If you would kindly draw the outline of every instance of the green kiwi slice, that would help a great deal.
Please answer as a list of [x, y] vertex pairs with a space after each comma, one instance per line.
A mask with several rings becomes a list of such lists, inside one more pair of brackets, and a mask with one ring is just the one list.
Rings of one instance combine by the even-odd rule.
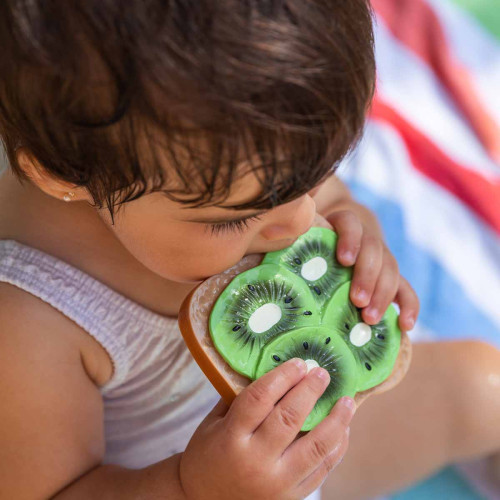
[[312, 429], [327, 416], [338, 399], [343, 396], [355, 397], [358, 371], [356, 362], [350, 350], [340, 336], [333, 334], [327, 328], [314, 326], [301, 328], [282, 334], [267, 344], [263, 349], [256, 371], [256, 378], [258, 378], [287, 360], [296, 357], [304, 359], [310, 368], [320, 366], [329, 372], [331, 380], [324, 392], [317, 401], [313, 409], [307, 417], [301, 429], [303, 431], [308, 431]]
[[320, 324], [320, 314], [316, 304], [305, 283], [288, 271], [275, 265], [261, 265], [235, 276], [217, 300], [209, 318], [209, 330], [216, 349], [232, 368], [239, 373], [253, 379], [257, 362], [263, 346], [280, 333], [302, 326]]
[[262, 264], [274, 263], [280, 264], [302, 278], [308, 285], [318, 304], [322, 307], [333, 295], [340, 285], [349, 280], [352, 272], [350, 268], [342, 267], [335, 257], [336, 251], [337, 237], [336, 233], [326, 228], [314, 227], [301, 236], [288, 248], [266, 254]]
[[399, 352], [401, 337], [401, 332], [397, 326], [398, 317], [394, 306], [390, 305], [380, 322], [375, 325], [369, 325], [363, 322], [359, 309], [353, 305], [349, 298], [350, 281], [340, 287], [327, 306], [323, 318], [323, 325], [326, 325], [343, 338], [357, 361], [359, 373], [357, 391], [360, 392], [378, 385], [388, 377], [392, 371]]

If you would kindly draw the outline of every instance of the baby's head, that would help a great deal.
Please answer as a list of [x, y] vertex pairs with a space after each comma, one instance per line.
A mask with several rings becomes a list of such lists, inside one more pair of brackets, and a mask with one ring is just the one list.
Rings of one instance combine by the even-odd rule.
[[180, 281], [195, 281], [228, 268], [248, 253], [273, 251], [287, 246], [310, 227], [316, 209], [309, 192], [331, 173], [359, 136], [374, 84], [373, 40], [368, 0], [111, 0], [3, 0], [0, 4], [0, 132], [14, 173], [23, 181], [28, 179], [48, 194], [62, 200], [67, 191], [73, 193], [72, 202], [88, 202], [128, 250], [148, 268], [165, 278]]

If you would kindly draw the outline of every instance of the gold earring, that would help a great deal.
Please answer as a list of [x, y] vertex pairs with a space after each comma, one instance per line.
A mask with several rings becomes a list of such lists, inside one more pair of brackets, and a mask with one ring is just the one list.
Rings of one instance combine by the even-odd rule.
[[71, 200], [75, 195], [75, 193], [73, 192], [68, 192], [63, 196], [63, 200], [66, 202], [72, 201]]

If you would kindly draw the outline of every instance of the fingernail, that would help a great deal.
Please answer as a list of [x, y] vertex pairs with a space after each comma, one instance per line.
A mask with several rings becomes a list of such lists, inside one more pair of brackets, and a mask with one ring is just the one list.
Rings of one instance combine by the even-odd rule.
[[294, 358], [290, 360], [290, 362], [299, 368], [301, 372], [306, 372], [307, 366], [304, 360], [303, 360], [299, 358]]
[[359, 301], [364, 302], [368, 299], [368, 295], [365, 291], [360, 288], [358, 288], [355, 293], [355, 296]]
[[347, 251], [342, 253], [342, 257], [345, 263], [354, 263], [354, 255], [351, 251]]
[[349, 409], [352, 413], [353, 416], [356, 411], [356, 405], [354, 399], [351, 398], [347, 396], [340, 398], [339, 402]]
[[378, 320], [379, 314], [379, 313], [378, 309], [374, 308], [368, 308], [366, 311], [366, 315], [373, 319], [374, 321]]
[[318, 378], [324, 381], [330, 381], [330, 376], [329, 374], [325, 369], [321, 368], [315, 368], [313, 371], [313, 375]]
[[414, 329], [415, 321], [413, 317], [409, 317], [407, 320], [408, 330]]

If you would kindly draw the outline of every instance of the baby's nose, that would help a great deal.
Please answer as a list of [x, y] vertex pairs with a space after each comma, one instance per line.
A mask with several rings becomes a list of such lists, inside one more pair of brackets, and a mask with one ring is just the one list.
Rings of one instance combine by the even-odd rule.
[[296, 200], [277, 208], [275, 214], [275, 219], [268, 224], [261, 232], [262, 237], [269, 241], [273, 241], [287, 239], [295, 239], [307, 231], [312, 225], [316, 215], [316, 204], [310, 195], [304, 195]]

